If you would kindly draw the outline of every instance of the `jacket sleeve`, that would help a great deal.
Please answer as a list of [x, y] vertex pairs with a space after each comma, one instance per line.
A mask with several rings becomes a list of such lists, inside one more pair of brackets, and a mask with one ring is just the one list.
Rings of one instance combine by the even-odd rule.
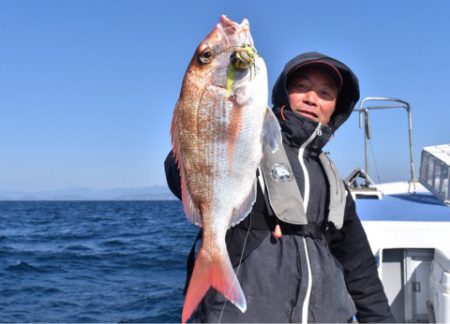
[[165, 168], [166, 180], [169, 187], [169, 188], [176, 197], [181, 200], [181, 183], [180, 176], [176, 160], [174, 155], [172, 151], [170, 151], [165, 160], [164, 164]]
[[356, 315], [358, 322], [396, 322], [391, 312], [381, 281], [378, 276], [376, 261], [372, 253], [367, 237], [356, 212], [355, 202], [348, 192], [343, 226], [340, 230], [336, 230], [332, 235], [330, 243], [330, 250], [336, 258], [343, 266], [348, 288], [357, 309]]

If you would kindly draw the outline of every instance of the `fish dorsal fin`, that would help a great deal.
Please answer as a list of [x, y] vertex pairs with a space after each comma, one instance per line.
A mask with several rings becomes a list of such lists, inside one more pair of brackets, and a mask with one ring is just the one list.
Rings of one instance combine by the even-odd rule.
[[184, 211], [186, 216], [189, 221], [198, 226], [202, 227], [202, 220], [201, 215], [198, 209], [193, 202], [185, 181], [185, 171], [181, 162], [181, 158], [179, 140], [179, 136], [177, 124], [178, 116], [178, 101], [174, 111], [174, 116], [172, 122], [171, 128], [171, 132], [173, 148], [173, 152], [175, 156], [180, 173], [180, 178], [182, 195], [182, 199]]
[[233, 210], [231, 219], [229, 227], [232, 227], [236, 225], [246, 218], [247, 216], [250, 212], [256, 200], [257, 187], [256, 186], [256, 173], [255, 176], [255, 181], [247, 197], [246, 197], [241, 205]]
[[265, 146], [267, 145], [273, 152], [277, 151], [280, 145], [282, 145], [282, 140], [281, 129], [278, 121], [272, 110], [267, 107], [264, 120], [262, 136], [262, 145]]

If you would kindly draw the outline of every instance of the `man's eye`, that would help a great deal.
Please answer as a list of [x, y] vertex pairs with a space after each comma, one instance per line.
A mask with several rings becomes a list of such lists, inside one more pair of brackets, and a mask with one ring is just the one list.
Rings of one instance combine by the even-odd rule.
[[295, 88], [300, 90], [305, 89], [307, 89], [307, 85], [303, 84], [297, 84], [296, 83]]
[[333, 95], [331, 91], [327, 90], [324, 90], [320, 91], [320, 96], [324, 99], [328, 100], [332, 100], [333, 99]]

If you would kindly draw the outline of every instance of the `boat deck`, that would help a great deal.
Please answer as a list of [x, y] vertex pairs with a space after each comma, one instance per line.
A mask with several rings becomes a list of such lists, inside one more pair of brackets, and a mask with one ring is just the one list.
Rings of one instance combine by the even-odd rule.
[[371, 199], [357, 199], [356, 203], [358, 215], [362, 221], [413, 221], [450, 222], [450, 207], [437, 200], [431, 193], [419, 192], [418, 193], [385, 195], [381, 200]]

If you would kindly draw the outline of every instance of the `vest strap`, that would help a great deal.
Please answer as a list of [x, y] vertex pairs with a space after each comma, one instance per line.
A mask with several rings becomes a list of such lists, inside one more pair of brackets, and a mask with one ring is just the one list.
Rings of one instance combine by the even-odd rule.
[[327, 242], [326, 235], [325, 237], [324, 229], [322, 229], [322, 227], [315, 223], [309, 223], [311, 224], [299, 225], [288, 225], [280, 224], [281, 228], [283, 234], [296, 235], [304, 237], [310, 237], [317, 240], [321, 240], [325, 242]]

